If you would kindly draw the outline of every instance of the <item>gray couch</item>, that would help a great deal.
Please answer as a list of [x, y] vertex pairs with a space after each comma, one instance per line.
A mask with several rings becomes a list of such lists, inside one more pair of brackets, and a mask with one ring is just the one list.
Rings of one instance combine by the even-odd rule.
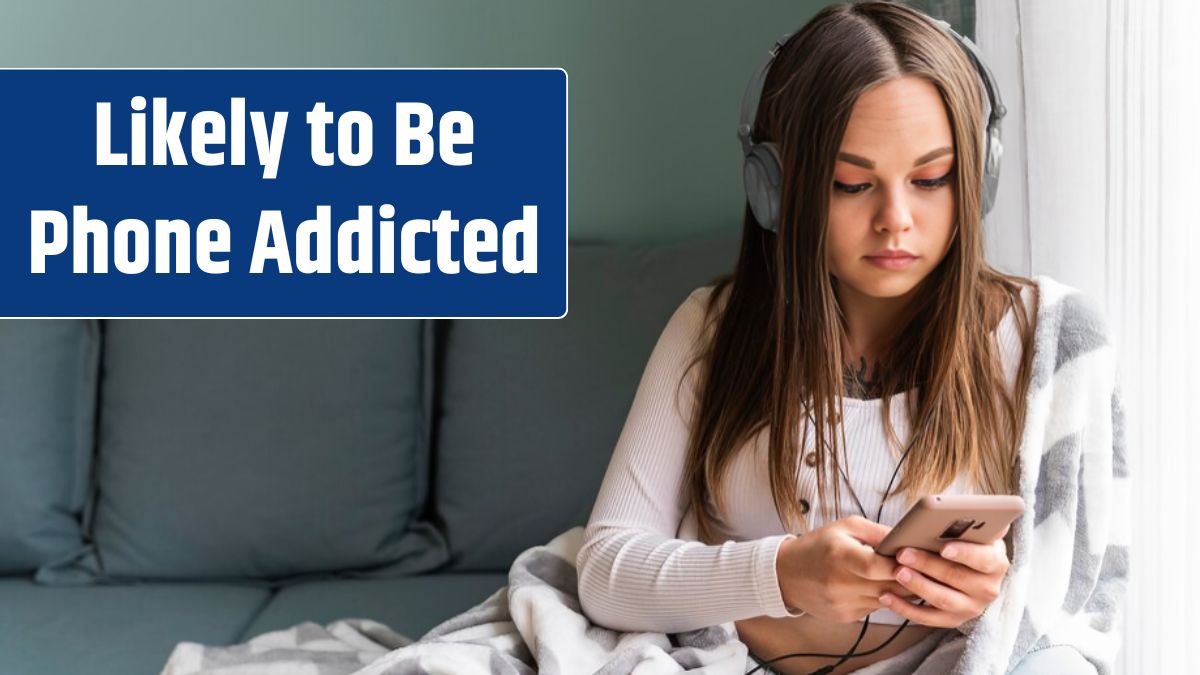
[[324, 623], [343, 617], [370, 617], [414, 638], [506, 584], [506, 571], [517, 553], [585, 522], [647, 358], [664, 324], [689, 291], [733, 267], [739, 230], [666, 245], [632, 246], [573, 243], [569, 253], [569, 314], [563, 320], [212, 320], [0, 321], [0, 674], [157, 674], [177, 641], [229, 644], [304, 621]]

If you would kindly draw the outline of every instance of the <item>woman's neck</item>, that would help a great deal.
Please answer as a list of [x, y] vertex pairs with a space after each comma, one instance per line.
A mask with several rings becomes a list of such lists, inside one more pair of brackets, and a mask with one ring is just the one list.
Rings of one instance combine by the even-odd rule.
[[836, 293], [843, 317], [844, 332], [843, 353], [844, 368], [843, 377], [847, 396], [851, 398], [867, 399], [881, 397], [881, 386], [880, 361], [885, 348], [897, 335], [901, 324], [906, 318], [906, 314], [913, 292], [898, 297], [882, 298], [865, 295], [838, 283]]
[[861, 356], [857, 363], [847, 362], [843, 371], [843, 378], [845, 394], [848, 398], [861, 399], [881, 398], [882, 394], [882, 382], [880, 374], [878, 360], [869, 365], [866, 356]]
[[870, 356], [880, 352], [879, 346], [886, 343], [895, 335], [900, 324], [905, 320], [906, 312], [913, 295], [912, 291], [901, 296], [881, 298], [863, 294], [839, 284], [836, 293], [843, 317], [849, 353], [856, 358], [860, 355]]

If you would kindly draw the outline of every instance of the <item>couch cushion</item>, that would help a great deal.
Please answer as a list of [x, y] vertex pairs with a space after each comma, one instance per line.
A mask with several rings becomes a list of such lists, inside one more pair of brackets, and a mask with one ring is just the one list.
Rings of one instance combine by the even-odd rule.
[[26, 578], [0, 578], [0, 673], [35, 675], [58, 673], [86, 673], [90, 675], [122, 675], [159, 673], [177, 641], [191, 641], [216, 645], [233, 644], [268, 599], [270, 591], [243, 586], [220, 584], [140, 584], [113, 586], [53, 587], [39, 585]]
[[573, 526], [585, 524], [650, 352], [669, 317], [692, 290], [733, 269], [741, 230], [679, 244], [655, 246], [573, 245], [569, 252], [569, 296], [567, 317], [554, 321], [479, 320], [439, 322], [444, 350], [435, 415], [436, 430], [435, 503], [452, 548], [451, 570], [505, 571], [519, 552], [550, 539]]
[[0, 320], [0, 574], [29, 572], [43, 564], [59, 563], [80, 556], [84, 546], [80, 521], [86, 498], [92, 451], [99, 340], [97, 322], [89, 320]]
[[333, 581], [319, 581], [296, 585], [280, 590], [253, 623], [243, 633], [239, 642], [244, 642], [262, 633], [288, 628], [307, 620], [324, 625], [341, 618], [368, 618], [385, 624], [399, 633], [416, 640], [439, 623], [482, 602], [509, 582], [505, 573], [461, 574], [447, 573], [392, 579]]
[[428, 338], [426, 321], [304, 321], [247, 320], [127, 321], [106, 323], [97, 462], [98, 493], [92, 534], [97, 551], [79, 567], [101, 578], [206, 579], [268, 579], [285, 584], [302, 577], [347, 570], [383, 576], [424, 571], [444, 562], [446, 555], [442, 536], [418, 518], [427, 490], [426, 368], [422, 353]]

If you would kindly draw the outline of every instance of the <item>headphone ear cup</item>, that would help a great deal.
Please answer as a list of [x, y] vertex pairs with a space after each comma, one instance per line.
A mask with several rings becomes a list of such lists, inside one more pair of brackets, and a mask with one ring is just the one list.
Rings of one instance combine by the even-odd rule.
[[754, 144], [744, 160], [743, 177], [745, 192], [753, 214], [760, 225], [765, 229], [772, 232], [778, 232], [781, 174], [781, 164], [778, 151], [774, 143]]
[[983, 215], [987, 215], [994, 205], [996, 195], [998, 188], [1000, 169], [1000, 160], [1003, 152], [1003, 148], [997, 132], [988, 133], [988, 141], [987, 154], [985, 161], [983, 180], [983, 200], [982, 209]]

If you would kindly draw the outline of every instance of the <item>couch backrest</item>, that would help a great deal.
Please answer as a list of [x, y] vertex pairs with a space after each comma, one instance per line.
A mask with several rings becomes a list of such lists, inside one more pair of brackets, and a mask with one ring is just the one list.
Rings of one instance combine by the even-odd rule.
[[70, 567], [42, 572], [45, 582], [67, 582], [89, 574], [96, 578], [193, 579], [252, 578], [281, 582], [343, 570], [384, 570], [396, 574], [426, 571], [444, 563], [446, 549], [441, 535], [418, 521], [427, 494], [429, 378], [427, 321], [117, 320], [105, 322], [96, 451], [95, 491], [89, 529], [94, 553]]
[[650, 352], [670, 316], [693, 289], [734, 268], [741, 229], [680, 244], [653, 246], [573, 245], [570, 251], [568, 315], [557, 321], [463, 320], [437, 322], [442, 346], [434, 420], [435, 463], [434, 496], [435, 519], [448, 534], [452, 558], [448, 569], [504, 571], [520, 551], [544, 542], [572, 526], [585, 524]]
[[668, 318], [691, 291], [733, 268], [740, 233], [731, 231], [672, 245], [573, 244], [569, 250], [569, 313], [561, 320], [115, 320], [99, 322], [0, 322], [0, 394], [0, 573], [36, 571], [39, 582], [72, 584], [141, 579], [235, 579], [277, 586], [325, 576], [396, 576], [440, 570], [506, 571], [517, 553], [586, 521], [648, 356]]
[[84, 505], [90, 469], [99, 348], [98, 322], [86, 320], [0, 321], [0, 574], [27, 574], [42, 565], [66, 561], [81, 555], [84, 544], [79, 518]]

